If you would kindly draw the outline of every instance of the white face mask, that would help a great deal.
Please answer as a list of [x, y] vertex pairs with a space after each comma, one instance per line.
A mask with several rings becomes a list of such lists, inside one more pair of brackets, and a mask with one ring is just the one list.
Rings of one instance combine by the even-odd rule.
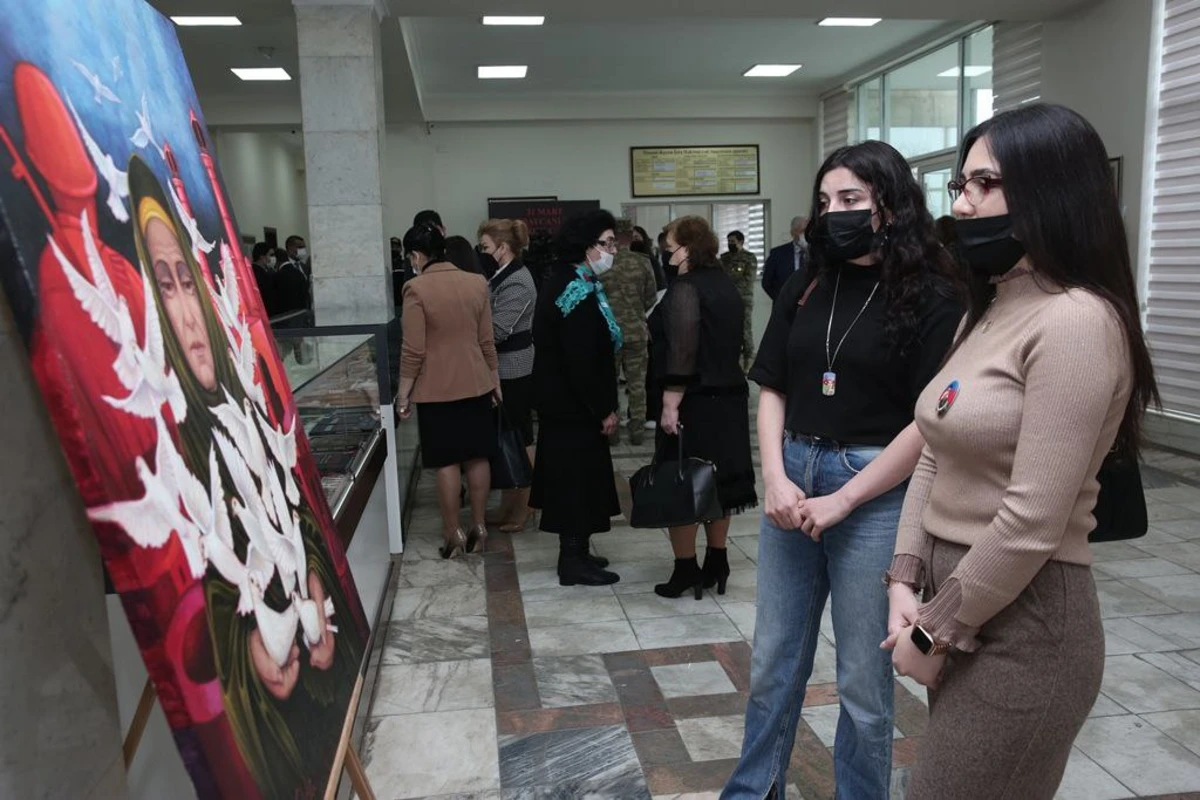
[[600, 250], [600, 257], [598, 261], [590, 262], [590, 265], [596, 275], [601, 275], [612, 269], [614, 262], [614, 255], [608, 251]]
[[297, 249], [297, 259], [302, 261], [308, 259], [308, 251], [306, 247], [302, 247]]
[[266, 265], [268, 269], [274, 269], [277, 265], [277, 261], [276, 256], [272, 255], [267, 258], [267, 265]]

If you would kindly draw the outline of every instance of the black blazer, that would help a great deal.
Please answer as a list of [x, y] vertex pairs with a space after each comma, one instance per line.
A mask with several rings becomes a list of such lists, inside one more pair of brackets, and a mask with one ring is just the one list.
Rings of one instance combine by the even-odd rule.
[[[783, 286], [796, 270], [794, 256], [794, 243], [790, 241], [771, 250], [764, 265], [762, 281], [762, 286], [764, 290], [772, 300], [776, 298]], [[807, 256], [807, 252], [801, 249], [800, 260], [800, 270], [805, 267]]]
[[597, 429], [605, 418], [618, 410], [618, 390], [614, 344], [595, 295], [586, 296], [566, 317], [555, 303], [566, 287], [576, 276], [574, 266], [562, 265], [553, 268], [543, 281], [539, 293], [533, 324], [535, 357], [532, 375], [536, 408], [540, 416], [561, 421], [596, 423]]

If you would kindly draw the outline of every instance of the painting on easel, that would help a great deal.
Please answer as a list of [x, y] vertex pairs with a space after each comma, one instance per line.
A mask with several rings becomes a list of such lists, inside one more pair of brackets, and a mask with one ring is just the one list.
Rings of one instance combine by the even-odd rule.
[[368, 627], [294, 402], [208, 141], [203, 116], [172, 24], [143, 1], [0, 0], [0, 267], [0, 280], [30, 354], [30, 363], [166, 717], [200, 798], [305, 798], [323, 795], [339, 757], [345, 721], [361, 668]]

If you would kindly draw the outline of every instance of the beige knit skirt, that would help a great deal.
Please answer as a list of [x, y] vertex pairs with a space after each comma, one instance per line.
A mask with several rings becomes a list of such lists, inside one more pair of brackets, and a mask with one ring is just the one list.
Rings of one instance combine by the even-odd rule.
[[[1048, 561], [1014, 602], [981, 628], [979, 649], [973, 653], [954, 652], [949, 656], [939, 689], [930, 693], [930, 722], [919, 747], [907, 794], [908, 800], [951, 800], [997, 798], [1052, 799], [1063, 776], [1072, 746], [1098, 695], [1104, 668], [1105, 646], [1097, 593], [1090, 567]], [[952, 572], [969, 548], [934, 540], [928, 592], [935, 590]]]

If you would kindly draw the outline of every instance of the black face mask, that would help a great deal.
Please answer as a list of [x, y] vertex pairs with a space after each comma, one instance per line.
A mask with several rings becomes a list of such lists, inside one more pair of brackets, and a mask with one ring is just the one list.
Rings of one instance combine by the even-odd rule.
[[848, 261], [858, 259], [868, 255], [880, 247], [885, 237], [883, 229], [876, 231], [871, 224], [875, 212], [866, 209], [852, 211], [828, 212], [820, 217], [816, 229], [816, 243], [826, 258], [831, 261]]
[[956, 232], [962, 258], [972, 270], [991, 277], [997, 277], [1008, 273], [1026, 253], [1025, 245], [1013, 238], [1012, 220], [1008, 214], [990, 217], [957, 219]]

